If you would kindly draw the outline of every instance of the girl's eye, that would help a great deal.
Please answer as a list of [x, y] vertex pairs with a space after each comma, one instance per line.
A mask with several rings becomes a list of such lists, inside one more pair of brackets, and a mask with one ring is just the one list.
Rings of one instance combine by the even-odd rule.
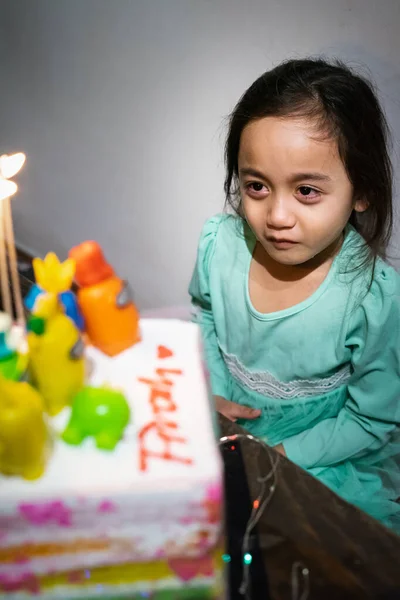
[[298, 190], [300, 197], [302, 200], [311, 201], [318, 199], [320, 195], [319, 191], [309, 186], [299, 186]]
[[264, 185], [260, 182], [250, 182], [245, 185], [246, 192], [251, 196], [251, 197], [258, 198], [262, 197], [268, 193], [268, 190], [265, 185]]

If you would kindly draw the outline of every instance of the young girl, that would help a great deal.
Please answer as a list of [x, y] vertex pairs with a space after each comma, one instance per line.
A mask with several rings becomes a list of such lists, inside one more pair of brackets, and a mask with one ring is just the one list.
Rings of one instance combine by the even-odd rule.
[[217, 216], [206, 223], [200, 239], [197, 262], [190, 289], [202, 332], [217, 410], [261, 438], [351, 502], [400, 532], [400, 276], [382, 260], [392, 225], [392, 173], [387, 147], [387, 124], [371, 85], [342, 65], [318, 60], [293, 60], [265, 73], [247, 90], [232, 113], [226, 145], [226, 201], [235, 209], [236, 215]]

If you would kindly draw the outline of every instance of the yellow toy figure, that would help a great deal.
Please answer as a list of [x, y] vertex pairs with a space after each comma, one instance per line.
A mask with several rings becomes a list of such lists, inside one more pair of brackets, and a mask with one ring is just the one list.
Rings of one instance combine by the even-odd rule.
[[65, 315], [59, 302], [58, 296], [54, 293], [44, 293], [37, 298], [32, 315], [28, 323], [28, 342], [30, 362], [29, 367], [32, 382], [39, 391], [43, 398], [47, 412], [52, 416], [58, 414], [64, 407], [69, 405], [75, 395], [84, 386], [85, 368], [83, 353], [84, 347], [79, 331], [71, 319]]
[[39, 393], [27, 383], [8, 380], [0, 376], [0, 472], [7, 475], [17, 475], [29, 480], [38, 479], [43, 473], [45, 468], [48, 450], [48, 432], [44, 417], [44, 403]]
[[84, 320], [75, 295], [71, 290], [72, 283], [75, 273], [76, 265], [74, 260], [70, 259], [60, 262], [57, 256], [53, 253], [48, 253], [44, 260], [36, 257], [33, 261], [33, 267], [35, 275], [35, 283], [30, 290], [25, 300], [25, 306], [30, 312], [34, 311], [36, 302], [40, 296], [46, 293], [56, 294], [60, 303], [63, 308], [66, 315], [71, 318], [80, 331], [84, 331]]

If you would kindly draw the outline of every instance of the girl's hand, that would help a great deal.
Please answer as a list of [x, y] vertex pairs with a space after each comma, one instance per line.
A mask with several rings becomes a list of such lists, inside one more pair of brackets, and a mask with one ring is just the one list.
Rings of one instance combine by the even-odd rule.
[[216, 410], [227, 418], [231, 421], [235, 422], [238, 418], [243, 419], [256, 419], [261, 415], [261, 411], [257, 409], [253, 409], [247, 406], [236, 403], [229, 401], [224, 398], [220, 396], [214, 396], [215, 401], [216, 405]]
[[281, 454], [282, 455], [286, 457], [286, 453], [284, 449], [283, 444], [279, 444], [276, 446], [274, 446], [274, 450]]

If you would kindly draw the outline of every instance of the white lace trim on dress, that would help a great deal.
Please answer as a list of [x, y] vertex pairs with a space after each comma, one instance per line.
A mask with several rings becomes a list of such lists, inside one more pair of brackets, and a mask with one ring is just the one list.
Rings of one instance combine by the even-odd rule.
[[250, 371], [241, 363], [235, 355], [225, 353], [221, 350], [227, 367], [233, 378], [250, 390], [271, 398], [292, 400], [298, 398], [306, 398], [317, 396], [324, 395], [348, 383], [351, 375], [350, 369], [350, 365], [346, 365], [332, 375], [328, 377], [309, 380], [295, 380], [288, 382], [283, 382], [275, 378], [272, 374], [267, 371]]

